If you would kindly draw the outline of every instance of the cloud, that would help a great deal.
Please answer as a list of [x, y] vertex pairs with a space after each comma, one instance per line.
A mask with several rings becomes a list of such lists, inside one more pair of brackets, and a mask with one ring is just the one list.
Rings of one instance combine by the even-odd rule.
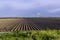
[[52, 0], [0, 0], [0, 8], [3, 7], [10, 7], [15, 9], [19, 9], [23, 10], [26, 9], [24, 10], [29, 9], [33, 9], [38, 7], [42, 7], [52, 4], [60, 4], [60, 1]]
[[[40, 17], [41, 15], [46, 16], [46, 15], [50, 16], [49, 13], [54, 13], [59, 11], [60, 9], [60, 0], [0, 0], [0, 16], [33, 16], [37, 13], [39, 13], [41, 14]], [[6, 15], [7, 14], [9, 15]], [[29, 15], [29, 14], [30, 14], [31, 15]], [[38, 15], [39, 15], [40, 14], [38, 14]]]
[[11, 7], [15, 9], [31, 9], [44, 6], [51, 4], [55, 4], [57, 3], [55, 2], [60, 3], [59, 1], [53, 0], [28, 0], [30, 1], [26, 0], [3, 0], [1, 1], [0, 2], [0, 7]]
[[60, 10], [60, 8], [56, 8], [58, 9], [54, 9], [49, 12], [52, 13], [59, 12]]
[[22, 1], [23, 0], [19, 1], [20, 0], [16, 1], [17, 0], [13, 1], [11, 0], [12, 1], [8, 0], [10, 1], [0, 1], [0, 8], [3, 7], [10, 7], [16, 9], [22, 9], [20, 10], [24, 9], [28, 9], [38, 7], [37, 3], [38, 4], [40, 4], [33, 1], [29, 1], [31, 2], [25, 1], [24, 3], [24, 0]]

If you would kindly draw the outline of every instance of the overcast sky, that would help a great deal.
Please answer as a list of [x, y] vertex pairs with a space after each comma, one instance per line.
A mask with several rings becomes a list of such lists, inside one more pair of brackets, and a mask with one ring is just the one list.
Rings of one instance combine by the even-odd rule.
[[38, 16], [43, 17], [60, 17], [60, 0], [0, 0], [0, 17], [40, 17]]

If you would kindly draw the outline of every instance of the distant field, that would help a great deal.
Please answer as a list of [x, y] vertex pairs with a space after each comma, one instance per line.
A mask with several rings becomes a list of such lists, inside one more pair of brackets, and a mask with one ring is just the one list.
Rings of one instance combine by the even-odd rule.
[[60, 18], [0, 18], [0, 32], [5, 32], [16, 31], [23, 30], [21, 31], [26, 31], [37, 30], [41, 30], [54, 29], [59, 30], [60, 28]]

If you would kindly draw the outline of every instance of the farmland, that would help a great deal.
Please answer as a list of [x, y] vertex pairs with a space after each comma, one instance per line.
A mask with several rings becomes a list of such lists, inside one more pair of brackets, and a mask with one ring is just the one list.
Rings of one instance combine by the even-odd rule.
[[40, 30], [45, 30], [50, 29], [55, 30], [53, 29], [59, 30], [60, 28], [60, 18], [0, 18], [0, 32], [10, 32], [22, 30], [22, 31], [26, 31], [37, 30], [35, 31]]
[[60, 18], [0, 18], [0, 40], [60, 40]]

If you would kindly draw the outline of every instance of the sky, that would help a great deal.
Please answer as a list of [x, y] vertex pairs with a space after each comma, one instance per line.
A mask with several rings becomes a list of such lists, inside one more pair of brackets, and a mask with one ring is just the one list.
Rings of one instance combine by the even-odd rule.
[[0, 17], [60, 17], [60, 0], [0, 0]]

